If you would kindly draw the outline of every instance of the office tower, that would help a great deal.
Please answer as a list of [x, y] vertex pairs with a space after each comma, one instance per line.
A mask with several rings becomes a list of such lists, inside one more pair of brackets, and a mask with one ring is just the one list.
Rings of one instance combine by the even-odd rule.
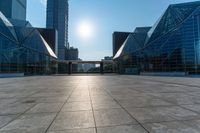
[[[79, 57], [79, 53], [78, 48], [71, 47], [67, 49], [66, 47], [66, 60], [79, 60], [78, 55]], [[78, 64], [72, 64], [72, 70], [73, 72], [77, 72], [78, 68]]]
[[62, 60], [64, 60], [66, 55], [65, 50], [65, 49], [69, 47], [68, 44], [68, 5], [68, 0], [47, 0], [47, 19], [46, 24], [47, 28], [53, 28], [57, 30], [58, 34], [58, 58]]
[[67, 49], [66, 50], [67, 55], [66, 53], [66, 59], [69, 60], [78, 60], [78, 57], [79, 53], [78, 48], [70, 47], [71, 48]]
[[0, 0], [0, 10], [5, 16], [7, 18], [11, 19], [26, 20], [26, 9], [27, 1], [25, 0]]
[[121, 73], [125, 73], [131, 69], [132, 71], [139, 70], [142, 72], [182, 72], [186, 74], [191, 73], [200, 73], [200, 37], [200, 3], [198, 0], [197, 2], [193, 2], [178, 4], [174, 4], [170, 5], [164, 13], [152, 28], [148, 27], [144, 27], [136, 28], [136, 30], [128, 36], [126, 40], [117, 53], [114, 57], [114, 60], [118, 63]]

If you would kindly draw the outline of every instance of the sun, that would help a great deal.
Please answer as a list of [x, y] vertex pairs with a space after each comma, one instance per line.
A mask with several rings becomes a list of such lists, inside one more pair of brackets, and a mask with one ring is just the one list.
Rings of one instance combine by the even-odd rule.
[[77, 28], [78, 34], [82, 39], [90, 39], [92, 36], [94, 32], [94, 28], [92, 23], [87, 21], [84, 21], [80, 23]]

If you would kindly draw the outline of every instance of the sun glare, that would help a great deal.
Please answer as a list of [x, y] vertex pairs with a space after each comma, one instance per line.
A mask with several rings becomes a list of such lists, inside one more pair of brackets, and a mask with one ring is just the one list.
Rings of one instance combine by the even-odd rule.
[[93, 27], [94, 28], [92, 24], [89, 22], [85, 21], [83, 22], [82, 22], [78, 25], [77, 30], [80, 37], [84, 39], [88, 39], [92, 37], [94, 31]]

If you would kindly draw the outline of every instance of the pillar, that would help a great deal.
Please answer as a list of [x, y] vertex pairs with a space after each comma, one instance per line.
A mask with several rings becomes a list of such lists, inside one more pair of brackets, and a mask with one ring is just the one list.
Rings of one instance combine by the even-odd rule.
[[72, 62], [69, 62], [68, 65], [68, 74], [72, 74]]
[[104, 66], [103, 68], [104, 65], [102, 61], [100, 64], [100, 73], [103, 74], [104, 74]]

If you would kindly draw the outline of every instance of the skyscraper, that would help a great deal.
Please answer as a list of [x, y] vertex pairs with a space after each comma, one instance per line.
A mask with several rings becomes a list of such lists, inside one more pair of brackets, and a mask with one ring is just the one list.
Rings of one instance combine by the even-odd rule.
[[13, 19], [24, 20], [26, 20], [26, 9], [27, 1], [25, 0], [1, 0], [0, 3], [0, 10], [5, 16], [5, 17]]
[[65, 49], [67, 50], [66, 53], [66, 60], [78, 60], [78, 57], [79, 53], [78, 48], [70, 47], [69, 49]]
[[46, 24], [47, 28], [53, 28], [57, 30], [58, 34], [58, 58], [62, 60], [66, 59], [65, 58], [65, 50], [66, 46], [68, 48], [68, 14], [68, 0], [47, 0], [47, 20]]

